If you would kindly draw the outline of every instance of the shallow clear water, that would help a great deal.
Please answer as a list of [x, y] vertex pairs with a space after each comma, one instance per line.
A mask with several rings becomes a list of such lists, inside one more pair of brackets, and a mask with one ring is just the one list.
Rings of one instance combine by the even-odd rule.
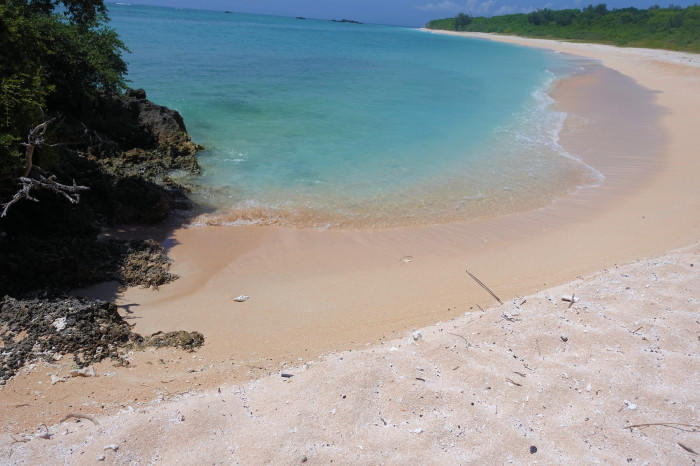
[[128, 57], [130, 86], [145, 88], [150, 99], [181, 111], [193, 140], [208, 147], [200, 156], [203, 175], [195, 179], [198, 200], [219, 210], [205, 221], [235, 224], [255, 222], [321, 226], [332, 225], [380, 226], [451, 221], [496, 212], [505, 212], [544, 202], [564, 192], [574, 178], [580, 185], [592, 175], [565, 154], [555, 141], [564, 116], [551, 110], [545, 90], [556, 74], [568, 72], [570, 67], [562, 57], [549, 53], [497, 43], [437, 35], [406, 28], [179, 9], [111, 5], [112, 23], [132, 52]]

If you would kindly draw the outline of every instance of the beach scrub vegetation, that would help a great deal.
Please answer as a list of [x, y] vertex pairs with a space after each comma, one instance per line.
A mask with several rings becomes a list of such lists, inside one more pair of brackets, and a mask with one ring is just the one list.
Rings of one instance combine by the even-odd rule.
[[609, 10], [605, 4], [598, 4], [579, 9], [552, 10], [547, 8], [536, 10], [527, 14], [516, 14], [488, 17], [471, 17], [461, 14], [456, 17], [430, 21], [425, 27], [432, 29], [509, 34], [533, 37], [604, 43], [620, 46], [628, 46], [679, 50], [700, 53], [700, 6], [691, 6], [684, 8], [672, 4], [665, 8], [653, 6], [648, 9], [626, 8]]

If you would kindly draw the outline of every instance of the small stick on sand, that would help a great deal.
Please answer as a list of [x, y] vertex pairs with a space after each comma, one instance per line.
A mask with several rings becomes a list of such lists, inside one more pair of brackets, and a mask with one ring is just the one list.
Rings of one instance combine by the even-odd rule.
[[691, 448], [679, 442], [676, 443], [682, 448], [688, 452], [692, 454], [697, 455], [697, 452], [696, 452]]
[[30, 438], [26, 438], [26, 437], [20, 439], [14, 436], [16, 435], [10, 434], [11, 439], [12, 437], [13, 443], [25, 443], [30, 441]]
[[85, 419], [90, 421], [97, 426], [99, 426], [100, 425], [98, 421], [93, 417], [92, 416], [78, 413], [69, 413], [60, 420], [59, 423], [62, 423], [69, 419], [73, 418], [80, 419]]
[[50, 439], [51, 439], [51, 435], [48, 428], [45, 424], [41, 423], [40, 426], [43, 426], [45, 431], [43, 432], [45, 433], [38, 434], [34, 436], [35, 438]]
[[474, 275], [467, 269], [466, 272], [474, 281], [487, 291], [490, 295], [496, 299], [498, 303], [502, 305], [503, 303], [499, 297], [486, 285], [478, 278]]
[[[655, 423], [648, 423], [631, 425], [623, 427], [626, 429], [639, 428], [653, 426], [662, 426], [676, 429], [681, 430], [687, 432], [700, 432], [700, 426], [696, 425], [686, 424], [671, 422], [659, 422]], [[685, 430], [683, 427], [690, 428]]]
[[451, 335], [461, 338], [465, 342], [467, 350], [470, 346], [471, 346], [469, 342], [466, 337], [463, 336], [455, 333], [447, 332], [450, 336]]
[[522, 384], [516, 382], [511, 379], [506, 377], [505, 380], [507, 382], [512, 384], [516, 386], [522, 387]]

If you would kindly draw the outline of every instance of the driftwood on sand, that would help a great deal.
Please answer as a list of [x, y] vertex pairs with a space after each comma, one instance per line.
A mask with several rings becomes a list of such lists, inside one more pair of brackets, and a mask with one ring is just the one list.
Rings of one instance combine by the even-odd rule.
[[503, 303], [499, 297], [486, 285], [478, 278], [467, 269], [466, 272], [472, 279], [489, 293], [492, 297], [496, 299], [499, 304], [503, 304]]

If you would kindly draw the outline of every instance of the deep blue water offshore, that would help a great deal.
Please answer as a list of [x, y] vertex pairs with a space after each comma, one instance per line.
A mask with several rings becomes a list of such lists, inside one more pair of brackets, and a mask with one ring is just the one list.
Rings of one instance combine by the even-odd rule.
[[149, 99], [181, 111], [193, 140], [207, 147], [200, 157], [203, 174], [192, 181], [199, 186], [195, 195], [200, 203], [219, 209], [205, 221], [224, 224], [279, 223], [303, 226], [388, 226], [468, 219], [489, 212], [506, 212], [549, 201], [566, 190], [571, 177], [585, 178], [584, 168], [556, 143], [564, 115], [553, 110], [546, 90], [556, 76], [569, 73], [573, 66], [562, 55], [491, 42], [438, 35], [406, 28], [195, 10], [109, 4], [111, 23], [131, 51], [128, 56], [130, 86], [146, 88]]

